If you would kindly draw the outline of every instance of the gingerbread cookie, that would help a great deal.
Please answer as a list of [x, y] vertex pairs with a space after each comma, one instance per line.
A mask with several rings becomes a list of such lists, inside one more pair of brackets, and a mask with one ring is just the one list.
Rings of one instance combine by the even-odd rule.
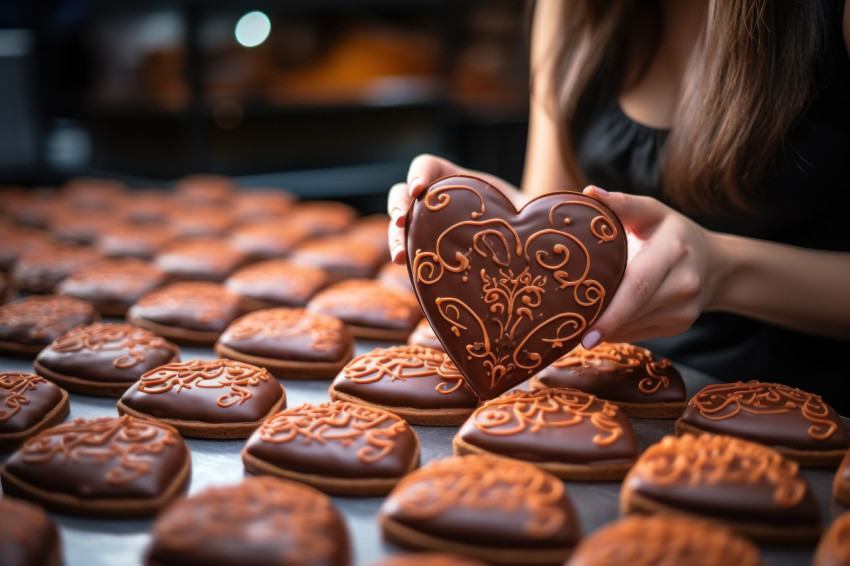
[[387, 494], [401, 478], [419, 465], [419, 441], [412, 428], [400, 417], [382, 410], [346, 402], [330, 402], [316, 405], [307, 404], [281, 411], [264, 422], [251, 436], [242, 452], [242, 459], [246, 469], [252, 473], [273, 475], [302, 482], [327, 493], [365, 496]]
[[33, 365], [38, 374], [74, 393], [108, 397], [119, 397], [145, 373], [164, 364], [179, 361], [179, 348], [155, 333], [129, 324], [113, 323], [97, 323], [78, 327], [59, 337], [37, 355]]
[[734, 436], [768, 445], [804, 466], [837, 466], [850, 446], [850, 437], [838, 414], [818, 396], [779, 383], [766, 383], [752, 380], [748, 382], [713, 384], [705, 387], [689, 401], [686, 411], [676, 423], [676, 434], [704, 432]]
[[314, 200], [294, 204], [288, 219], [290, 221], [311, 237], [328, 235], [340, 232], [347, 228], [355, 219], [358, 215], [358, 211], [349, 205], [339, 201], [325, 200]]
[[269, 219], [273, 220], [282, 218], [287, 215], [298, 198], [295, 193], [281, 188], [259, 188], [255, 189], [241, 189], [233, 195], [233, 209], [235, 218], [242, 222], [248, 222]]
[[128, 414], [141, 418], [155, 419], [172, 426], [185, 436], [205, 438], [247, 438], [262, 422], [285, 406], [285, 390], [266, 369], [231, 360], [221, 359], [207, 361], [195, 359], [189, 361], [163, 365], [144, 374], [135, 385], [130, 387], [120, 399], [117, 406], [119, 414]]
[[215, 351], [218, 356], [261, 366], [267, 369], [276, 377], [294, 379], [332, 378], [352, 359], [354, 350], [354, 340], [346, 326], [338, 318], [302, 309], [279, 308], [256, 311], [234, 321], [216, 342]]
[[285, 260], [269, 260], [244, 267], [234, 272], [225, 282], [226, 289], [241, 296], [242, 308], [245, 312], [275, 307], [303, 307], [316, 292], [326, 284], [327, 276], [322, 269], [298, 264]]
[[253, 260], [263, 260], [279, 258], [286, 256], [301, 242], [309, 236], [304, 229], [296, 224], [281, 220], [267, 220], [245, 224], [234, 229], [230, 233], [229, 240], [232, 247], [240, 251]]
[[379, 348], [355, 358], [344, 367], [329, 387], [329, 394], [332, 399], [357, 403], [379, 408], [393, 413], [416, 425], [449, 426], [461, 424], [473, 411], [479, 402], [455, 366], [443, 352], [417, 346], [393, 346], [388, 348]]
[[16, 356], [33, 357], [56, 338], [79, 325], [91, 324], [100, 318], [94, 307], [88, 302], [65, 296], [53, 295], [29, 296], [29, 297], [0, 306], [0, 352]]
[[644, 452], [624, 480], [620, 496], [621, 512], [657, 513], [661, 512], [700, 517], [710, 521], [724, 524], [737, 533], [759, 542], [782, 545], [810, 544], [818, 539], [820, 532], [820, 510], [811, 490], [799, 471], [798, 463], [785, 458], [778, 452], [763, 445], [723, 435], [699, 435], [685, 434], [680, 437], [667, 436]]
[[44, 231], [7, 224], [0, 224], [0, 271], [6, 271], [11, 270], [20, 257], [39, 247], [49, 245], [52, 240], [49, 234]]
[[833, 483], [833, 494], [835, 498], [847, 505], [850, 506], [850, 452], [848, 452], [841, 462], [835, 475]]
[[837, 518], [832, 524], [820, 540], [816, 549], [813, 561], [813, 566], [844, 566], [850, 563], [850, 512], [846, 512]]
[[238, 485], [206, 488], [203, 492], [179, 500], [155, 519], [146, 565], [151, 566], [183, 566], [189, 564], [297, 564], [317, 566], [349, 566], [351, 552], [348, 532], [342, 518], [329, 497], [307, 486], [295, 482], [266, 476], [246, 478]]
[[128, 322], [153, 331], [180, 344], [201, 345], [212, 345], [226, 328], [240, 314], [240, 300], [238, 295], [230, 292], [222, 285], [211, 282], [177, 282], [153, 291], [142, 297], [128, 310], [127, 317]]
[[0, 559], [5, 566], [62, 566], [62, 547], [57, 526], [41, 507], [10, 497], [3, 497], [0, 501]]
[[62, 422], [69, 412], [69, 398], [68, 393], [52, 383], [37, 375], [14, 372], [2, 372], [0, 376], [0, 453], [15, 449], [26, 439], [45, 429]]
[[57, 293], [74, 297], [88, 301], [104, 316], [123, 317], [131, 305], [144, 295], [165, 283], [167, 278], [166, 273], [149, 263], [134, 259], [124, 259], [122, 260], [107, 260], [82, 268], [60, 282], [57, 287]]
[[154, 259], [155, 265], [166, 273], [174, 280], [203, 281], [223, 282], [235, 269], [246, 262], [247, 258], [245, 254], [231, 246], [226, 240], [206, 239], [200, 239], [174, 243], [159, 251]]
[[445, 352], [444, 347], [437, 337], [430, 325], [427, 319], [423, 318], [419, 322], [407, 340], [407, 344], [414, 346], [421, 346]]
[[376, 278], [383, 283], [400, 287], [407, 290], [412, 291], [412, 285], [406, 265], [396, 264], [392, 262], [387, 262], [381, 268]]
[[387, 497], [379, 512], [379, 522], [386, 540], [405, 547], [457, 553], [495, 563], [526, 565], [561, 563], [570, 553], [581, 536], [577, 519], [563, 482], [550, 474], [528, 463], [485, 455], [472, 455], [434, 461], [406, 476]]
[[18, 288], [28, 290], [35, 293], [53, 293], [55, 287], [60, 281], [79, 269], [95, 263], [104, 259], [103, 254], [95, 248], [89, 246], [65, 244], [51, 244], [38, 247], [20, 258], [15, 264], [13, 270], [13, 278]]
[[152, 516], [188, 487], [191, 462], [188, 447], [174, 428], [151, 420], [123, 417], [102, 417], [89, 420], [79, 418], [43, 431], [25, 442], [22, 447], [9, 458], [0, 473], [4, 493], [32, 501], [50, 510], [77, 515], [123, 518]]
[[577, 390], [560, 388], [540, 391], [513, 391], [483, 403], [462, 426], [453, 440], [455, 454], [491, 454], [530, 462], [563, 479], [586, 481], [621, 480], [638, 456], [637, 438], [628, 419], [613, 404]]
[[668, 359], [655, 357], [650, 350], [627, 343], [602, 343], [588, 351], [580, 346], [561, 358], [531, 379], [532, 388], [567, 387], [578, 389], [598, 396], [616, 404], [626, 416], [646, 418], [677, 418], [684, 411], [687, 401], [685, 385], [679, 372]]
[[301, 264], [321, 268], [327, 273], [330, 284], [349, 279], [367, 279], [374, 276], [385, 259], [383, 248], [378, 248], [368, 243], [359, 242], [347, 234], [311, 239], [298, 245], [290, 256], [291, 261]]
[[375, 280], [365, 279], [351, 279], [334, 284], [316, 294], [307, 305], [309, 309], [338, 317], [349, 326], [353, 335], [358, 338], [391, 341], [405, 341], [422, 317], [422, 312], [415, 297], [411, 292], [395, 287], [385, 285]]
[[391, 556], [370, 564], [370, 566], [488, 566], [485, 562], [460, 555], [440, 552], [418, 552]]
[[164, 226], [151, 226], [127, 224], [120, 224], [110, 228], [100, 235], [94, 244], [106, 255], [113, 258], [135, 258], [145, 260], [152, 260], [158, 252], [174, 241], [176, 235], [174, 231]]

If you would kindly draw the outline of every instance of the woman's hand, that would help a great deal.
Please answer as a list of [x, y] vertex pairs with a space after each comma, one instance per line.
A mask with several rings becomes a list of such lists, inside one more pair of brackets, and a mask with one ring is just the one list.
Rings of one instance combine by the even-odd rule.
[[392, 260], [396, 263], [404, 264], [404, 228], [407, 212], [411, 202], [423, 192], [433, 182], [445, 176], [463, 174], [476, 176], [486, 181], [503, 192], [517, 206], [523, 201], [519, 192], [515, 187], [503, 180], [491, 175], [463, 168], [445, 159], [428, 154], [423, 154], [416, 157], [411, 163], [408, 173], [406, 183], [398, 183], [392, 186], [389, 192], [387, 205], [388, 213], [391, 218], [388, 237]]
[[629, 260], [621, 283], [607, 308], [585, 335], [582, 343], [585, 348], [591, 348], [602, 341], [632, 342], [655, 337], [676, 335], [687, 330], [712, 301], [716, 282], [722, 275], [717, 265], [712, 242], [713, 234], [682, 215], [653, 198], [608, 192], [592, 186], [585, 189], [584, 193], [599, 199], [617, 214], [628, 233]]

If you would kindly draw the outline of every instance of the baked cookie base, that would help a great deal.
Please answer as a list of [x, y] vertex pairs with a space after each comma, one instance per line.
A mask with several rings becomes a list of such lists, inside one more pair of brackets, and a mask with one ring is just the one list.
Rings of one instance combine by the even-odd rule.
[[[581, 481], [614, 481], [622, 479], [632, 467], [635, 462], [599, 465], [572, 464], [563, 462], [541, 462], [521, 460], [534, 465], [564, 480]], [[512, 456], [505, 454], [492, 452], [464, 441], [458, 434], [453, 439], [452, 443], [455, 455], [459, 456], [471, 454], [483, 454], [511, 458]]]
[[353, 337], [366, 340], [384, 341], [393, 342], [406, 342], [407, 338], [413, 331], [415, 325], [407, 329], [393, 329], [370, 327], [353, 325], [346, 322], [347, 325]]
[[818, 541], [822, 530], [820, 525], [812, 526], [792, 526], [768, 525], [715, 518], [660, 503], [656, 501], [640, 495], [628, 489], [625, 484], [621, 490], [620, 509], [623, 515], [630, 513], [641, 513], [645, 514], [664, 513], [679, 515], [684, 517], [706, 521], [725, 527], [760, 544], [785, 547], [811, 546]]
[[74, 515], [98, 518], [146, 518], [154, 515], [184, 491], [188, 487], [191, 469], [191, 457], [187, 455], [185, 462], [170, 484], [160, 496], [151, 499], [129, 498], [107, 498], [99, 499], [90, 495], [84, 498], [46, 490], [33, 486], [9, 472], [5, 467], [0, 468], [0, 477], [4, 494], [27, 500], [41, 505], [49, 510]]
[[420, 532], [385, 516], [380, 516], [380, 524], [384, 540], [403, 547], [420, 550], [431, 550], [447, 552], [477, 558], [492, 564], [526, 566], [559, 565], [564, 563], [574, 548], [539, 549], [534, 547], [531, 543], [522, 547], [499, 547], [494, 544], [486, 546], [457, 542]]
[[[834, 468], [838, 466], [847, 452], [847, 449], [831, 450], [804, 450], [762, 443], [755, 439], [740, 437], [746, 440], [766, 445], [780, 453], [784, 456], [799, 463], [803, 467], [821, 467]], [[686, 433], [698, 434], [720, 434], [715, 432], [701, 429], [683, 421], [679, 418], [675, 423], [675, 432], [677, 436], [681, 436]]]
[[402, 418], [412, 425], [437, 426], [454, 426], [462, 424], [474, 412], [475, 408], [420, 409], [420, 408], [392, 406], [369, 402], [349, 394], [337, 391], [331, 383], [328, 391], [330, 398], [336, 401], [343, 401], [380, 409], [394, 414]]
[[195, 330], [163, 325], [146, 319], [134, 316], [128, 313], [126, 318], [128, 323], [135, 325], [154, 332], [161, 336], [179, 344], [193, 346], [212, 346], [224, 331], [207, 331]]
[[271, 475], [304, 483], [328, 494], [335, 495], [370, 496], [387, 495], [403, 476], [419, 467], [420, 459], [420, 448], [417, 440], [415, 453], [406, 471], [401, 476], [393, 478], [346, 478], [327, 476], [317, 474], [303, 473], [277, 466], [248, 453], [247, 448], [242, 448], [241, 457], [246, 470], [251, 473]]
[[50, 345], [51, 343], [31, 345], [5, 341], [0, 341], [0, 354], [10, 355], [10, 356], [26, 358], [34, 358], [41, 350]]
[[354, 346], [353, 342], [345, 354], [339, 361], [329, 362], [315, 362], [278, 359], [254, 356], [239, 352], [227, 346], [217, 343], [214, 348], [215, 354], [220, 357], [240, 361], [265, 368], [278, 379], [322, 379], [335, 377], [344, 366], [353, 358]]
[[9, 452], [14, 450], [19, 446], [27, 439], [37, 434], [46, 429], [54, 426], [62, 422], [69, 413], [70, 408], [69, 395], [66, 390], [61, 389], [61, 398], [58, 404], [50, 411], [46, 414], [42, 420], [26, 430], [9, 433], [4, 433], [0, 432], [0, 452]]
[[[39, 375], [70, 391], [70, 392], [101, 397], [108, 397], [117, 398], [122, 396], [126, 390], [135, 384], [137, 380], [127, 381], [99, 381], [87, 380], [81, 377], [62, 374], [53, 371], [45, 367], [36, 360], [33, 363], [35, 372]], [[171, 363], [179, 361], [179, 354], [175, 354], [167, 363]]]
[[278, 412], [286, 406], [286, 393], [281, 385], [282, 396], [266, 415], [256, 421], [248, 422], [224, 423], [215, 423], [156, 417], [146, 413], [141, 412], [129, 407], [119, 400], [117, 404], [118, 415], [128, 415], [138, 418], [153, 420], [167, 424], [175, 428], [182, 436], [186, 437], [212, 439], [240, 439], [247, 438], [267, 419]]

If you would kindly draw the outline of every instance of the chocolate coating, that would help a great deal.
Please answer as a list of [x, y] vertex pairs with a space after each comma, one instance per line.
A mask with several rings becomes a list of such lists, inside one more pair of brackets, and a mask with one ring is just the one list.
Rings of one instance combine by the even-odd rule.
[[502, 456], [533, 462], [552, 462], [588, 465], [630, 463], [638, 456], [637, 438], [629, 421], [613, 404], [577, 390], [561, 389], [549, 389], [537, 392], [521, 391], [510, 392], [482, 404], [459, 430], [458, 435], [464, 442]]
[[754, 381], [714, 384], [705, 387], [690, 400], [681, 421], [707, 432], [730, 435], [773, 446], [793, 448], [803, 450], [824, 450], [847, 449], [850, 445], [847, 429], [836, 412], [818, 396], [781, 384]]
[[28, 296], [20, 300], [0, 306], [0, 343], [5, 343], [0, 350], [15, 353], [15, 348], [20, 347], [34, 353], [50, 343], [56, 338], [73, 328], [80, 325], [89, 324], [100, 318], [93, 306], [87, 302], [75, 298], [57, 295]]
[[845, 566], [850, 563], [850, 512], [845, 512], [835, 520], [821, 539], [816, 549], [813, 562], [813, 566]]
[[293, 207], [289, 220], [295, 225], [299, 227], [309, 236], [322, 236], [337, 233], [348, 227], [358, 215], [357, 210], [349, 205], [338, 201], [322, 200], [317, 200], [298, 203]]
[[225, 284], [228, 290], [241, 296], [245, 301], [265, 307], [276, 306], [303, 307], [316, 292], [326, 284], [327, 276], [322, 269], [298, 264], [285, 260], [271, 260], [240, 268], [228, 278]]
[[265, 219], [277, 219], [286, 215], [291, 209], [298, 196], [289, 191], [278, 188], [270, 188], [268, 189], [243, 189], [234, 194], [234, 216], [241, 221], [253, 221]]
[[206, 361], [195, 359], [189, 361], [166, 364], [144, 374], [134, 386], [129, 388], [121, 398], [121, 403], [131, 409], [155, 418], [215, 424], [256, 422], [265, 417], [280, 400], [284, 393], [280, 385], [265, 369], [232, 360], [220, 359]]
[[836, 472], [833, 482], [833, 494], [835, 498], [847, 505], [850, 506], [850, 451], [848, 451], [842, 460]]
[[105, 254], [110, 257], [132, 257], [147, 260], [153, 259], [157, 253], [174, 240], [176, 234], [171, 230], [162, 226], [126, 225], [118, 225], [112, 227], [100, 235], [96, 241], [96, 246]]
[[127, 309], [141, 297], [166, 282], [166, 274], [154, 265], [134, 259], [124, 259], [122, 260], [107, 260], [82, 268], [60, 282], [57, 287], [57, 293], [89, 301], [105, 316], [123, 316]]
[[458, 370], [443, 352], [417, 346], [393, 346], [388, 348], [379, 348], [355, 358], [344, 367], [332, 384], [333, 389], [356, 397], [368, 402], [391, 407], [409, 407], [423, 409], [474, 408], [479, 400], [464, 381]]
[[412, 285], [406, 265], [397, 264], [391, 262], [387, 262], [382, 267], [377, 275], [377, 279], [384, 284], [397, 286], [407, 290], [412, 290]]
[[330, 236], [308, 240], [299, 245], [291, 254], [290, 259], [297, 263], [322, 268], [328, 275], [329, 284], [348, 279], [365, 279], [374, 276], [385, 259], [383, 250], [367, 243], [360, 243], [353, 239], [350, 234], [335, 236]]
[[578, 345], [584, 333], [607, 306], [622, 277], [626, 260], [625, 232], [616, 216], [600, 202], [579, 193], [552, 193], [530, 200], [519, 213], [498, 190], [478, 178], [455, 176], [436, 181], [414, 201], [408, 212], [406, 228], [407, 261], [415, 291], [425, 314], [453, 360], [480, 398], [492, 398], [527, 379]]
[[76, 328], [56, 339], [36, 356], [36, 363], [52, 372], [93, 382], [125, 382], [129, 386], [134, 383], [145, 373], [156, 367], [179, 359], [179, 348], [153, 332], [129, 324], [113, 323], [97, 323]]
[[2, 372], [0, 376], [0, 445], [5, 435], [23, 432], [37, 425], [61, 402], [63, 397], [61, 389], [54, 384], [37, 375], [13, 372]]
[[221, 332], [239, 315], [239, 297], [228, 291], [220, 284], [209, 282], [178, 282], [153, 291], [140, 298], [128, 311], [128, 319], [135, 323], [135, 319], [147, 320], [160, 325], [185, 329], [215, 332]]
[[351, 403], [329, 402], [316, 405], [306, 404], [281, 411], [263, 423], [248, 440], [245, 449], [247, 453], [280, 468], [301, 473], [344, 479], [384, 478], [399, 478], [407, 473], [418, 454], [418, 440], [411, 427], [402, 419], [388, 412]]
[[79, 269], [97, 262], [103, 259], [102, 252], [92, 247], [79, 245], [57, 244], [53, 244], [38, 247], [20, 258], [15, 265], [13, 271], [13, 277], [18, 287], [38, 293], [51, 293], [60, 281]]
[[265, 259], [280, 258], [286, 256], [301, 242], [308, 237], [307, 232], [299, 225], [290, 223], [284, 220], [269, 220], [240, 226], [232, 231], [229, 240], [232, 246], [254, 259]]
[[679, 372], [667, 358], [657, 358], [647, 349], [626, 343], [601, 343], [589, 351], [580, 346], [554, 362], [535, 376], [533, 383], [548, 387], [568, 387], [582, 390], [614, 402], [639, 403], [682, 403], [686, 401], [685, 385]]
[[667, 436], [644, 452], [633, 467], [624, 481], [621, 496], [630, 491], [660, 504], [711, 518], [768, 525], [809, 527], [818, 525], [820, 521], [819, 507], [806, 481], [799, 473], [799, 465], [767, 447], [728, 436], [703, 434], [698, 436], [686, 434], [680, 437]]
[[257, 311], [241, 317], [232, 323], [219, 339], [218, 343], [244, 354], [271, 359], [316, 362], [333, 362], [341, 360], [353, 349], [353, 338], [345, 325], [338, 319], [332, 316], [300, 309], [277, 308]]
[[54, 494], [71, 496], [89, 501], [117, 499], [154, 499], [160, 497], [180, 475], [189, 457], [189, 448], [173, 428], [148, 420], [123, 417], [102, 417], [89, 420], [79, 418], [46, 430], [29, 440], [9, 458], [4, 469], [3, 484], [4, 492], [15, 494], [6, 480], [8, 474], [29, 485]]
[[0, 501], [0, 557], [4, 566], [59, 566], [61, 562], [61, 544], [58, 531], [55, 524], [41, 507], [10, 497], [3, 497]]
[[407, 343], [414, 346], [421, 346], [445, 352], [444, 347], [437, 337], [426, 318], [422, 318], [408, 338]]
[[175, 279], [186, 280], [223, 282], [233, 271], [247, 260], [245, 254], [229, 245], [226, 240], [192, 240], [175, 243], [158, 252], [154, 260], [155, 265]]
[[10, 225], [0, 225], [0, 270], [10, 270], [18, 259], [36, 248], [50, 244], [51, 239], [50, 235], [44, 231]]
[[437, 460], [407, 475], [388, 496], [379, 512], [379, 521], [389, 519], [422, 533], [450, 541], [499, 548], [527, 547], [532, 545], [536, 548], [571, 548], [579, 539], [579, 526], [570, 500], [561, 480], [528, 463], [491, 456], [472, 455]]
[[213, 238], [224, 237], [232, 226], [234, 221], [230, 209], [220, 205], [216, 205], [205, 208], [197, 208], [193, 206], [185, 206], [172, 209], [169, 218], [169, 225], [179, 238]]
[[250, 564], [254, 566], [274, 566], [282, 564], [301, 564], [315, 566], [347, 566], [350, 562], [350, 546], [348, 532], [340, 515], [329, 498], [316, 490], [300, 483], [265, 476], [245, 478], [239, 485], [208, 488], [197, 494], [176, 502], [154, 521], [148, 564], [165, 566]]
[[400, 288], [387, 286], [374, 280], [362, 279], [353, 279], [334, 284], [316, 294], [307, 305], [309, 309], [335, 316], [352, 326], [399, 331], [408, 335], [422, 317], [422, 313], [413, 294]]

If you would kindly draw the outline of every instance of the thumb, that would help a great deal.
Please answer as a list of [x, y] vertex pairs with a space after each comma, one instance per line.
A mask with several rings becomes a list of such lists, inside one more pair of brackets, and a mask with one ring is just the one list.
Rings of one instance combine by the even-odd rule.
[[620, 192], [609, 192], [592, 185], [583, 190], [584, 194], [595, 198], [610, 208], [617, 216], [623, 225], [628, 231], [638, 235], [645, 231], [655, 227], [666, 215], [668, 211], [668, 207], [652, 197], [632, 195]]

